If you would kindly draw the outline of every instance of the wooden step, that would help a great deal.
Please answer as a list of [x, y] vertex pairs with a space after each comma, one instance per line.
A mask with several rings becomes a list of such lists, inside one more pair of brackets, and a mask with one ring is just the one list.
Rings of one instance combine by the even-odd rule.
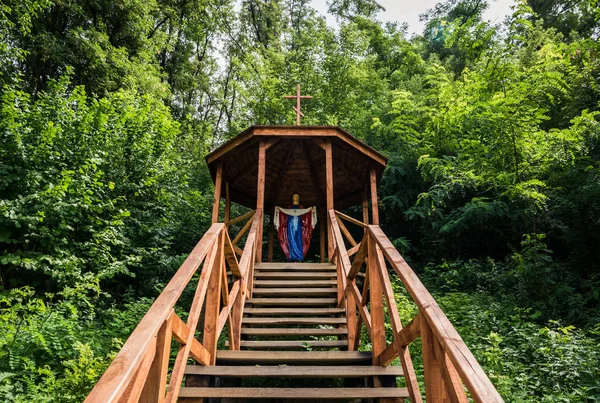
[[315, 288], [319, 287], [336, 286], [338, 281], [334, 279], [326, 279], [324, 280], [255, 280], [253, 284], [255, 288], [264, 287], [273, 287], [277, 288], [288, 287], [309, 287]]
[[[242, 340], [239, 345], [243, 348], [266, 349], [298, 349], [306, 351], [310, 348], [347, 348], [348, 344], [347, 340], [278, 340], [252, 341]], [[229, 347], [228, 341], [225, 342], [225, 347]]]
[[267, 351], [245, 350], [218, 350], [216, 359], [218, 365], [292, 365], [370, 365], [372, 361], [372, 352], [344, 351]]
[[329, 315], [333, 315], [342, 314], [346, 311], [342, 308], [272, 308], [270, 307], [266, 308], [244, 307], [244, 314], [257, 315], [277, 315], [288, 316], [292, 315], [305, 316], [324, 315], [323, 316]]
[[346, 399], [404, 398], [408, 398], [408, 393], [406, 388], [272, 388], [250, 387], [185, 387], [180, 389], [179, 398], [223, 398], [252, 399]]
[[305, 280], [316, 279], [326, 279], [337, 278], [337, 273], [333, 271], [329, 272], [266, 272], [268, 271], [263, 272], [255, 271], [255, 278], [259, 279], [282, 279], [286, 280], [299, 279]]
[[241, 334], [245, 335], [262, 336], [325, 336], [344, 335], [348, 333], [347, 328], [243, 328], [241, 330]]
[[287, 297], [319, 296], [337, 294], [337, 288], [255, 288], [253, 291], [253, 295], [262, 296]]
[[247, 303], [255, 305], [282, 306], [326, 306], [330, 305], [337, 304], [337, 298], [251, 298], [247, 299]]
[[293, 271], [308, 272], [314, 271], [319, 272], [336, 271], [336, 266], [331, 264], [297, 263], [284, 264], [280, 263], [262, 263], [255, 266], [255, 270], [262, 272], [266, 271], [285, 272]]
[[402, 367], [398, 366], [288, 366], [214, 366], [188, 365], [186, 367], [185, 374], [194, 375], [205, 375], [227, 377], [238, 377], [242, 378], [257, 377], [298, 378], [360, 378], [372, 376], [403, 376], [403, 372]]
[[342, 317], [327, 318], [321, 317], [243, 317], [243, 324], [264, 325], [327, 325], [346, 324], [346, 319]]

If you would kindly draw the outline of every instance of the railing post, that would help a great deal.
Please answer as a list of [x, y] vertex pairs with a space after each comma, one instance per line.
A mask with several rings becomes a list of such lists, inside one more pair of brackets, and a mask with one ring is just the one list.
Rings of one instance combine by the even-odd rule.
[[163, 324], [157, 334], [156, 353], [139, 400], [140, 403], [163, 403], [165, 398], [167, 382], [169, 359], [171, 347], [172, 331], [171, 321], [169, 317]]
[[385, 348], [385, 321], [383, 303], [383, 290], [381, 282], [381, 278], [378, 271], [379, 269], [377, 262], [377, 254], [375, 241], [369, 235], [368, 240], [368, 262], [369, 280], [371, 327], [371, 339], [372, 345], [373, 365], [380, 365], [380, 356]]
[[[205, 314], [203, 338], [203, 344], [210, 355], [210, 361], [211, 365], [215, 365], [216, 359], [216, 353], [218, 337], [217, 333], [218, 329], [218, 320], [220, 311], [221, 293], [222, 280], [223, 276], [222, 271], [224, 268], [224, 246], [225, 232], [223, 231], [217, 241], [217, 254], [208, 283], [205, 308]], [[196, 329], [191, 329], [192, 332]]]
[[419, 315], [421, 321], [420, 325], [424, 374], [424, 379], [427, 402], [446, 402], [450, 401], [446, 392], [442, 375], [440, 363], [436, 358], [435, 353], [435, 337], [424, 315]]

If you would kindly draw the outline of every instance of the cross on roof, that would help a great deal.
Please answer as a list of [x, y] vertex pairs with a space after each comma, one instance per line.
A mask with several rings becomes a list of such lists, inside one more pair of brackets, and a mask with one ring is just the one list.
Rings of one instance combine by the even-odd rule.
[[304, 117], [304, 115], [301, 111], [300, 109], [300, 105], [301, 99], [311, 99], [314, 97], [305, 95], [300, 95], [300, 84], [297, 85], [297, 90], [296, 95], [284, 96], [284, 98], [287, 98], [291, 99], [295, 98], [297, 101], [296, 107], [293, 108], [297, 115], [296, 118], [296, 125], [299, 126], [300, 124], [300, 116]]

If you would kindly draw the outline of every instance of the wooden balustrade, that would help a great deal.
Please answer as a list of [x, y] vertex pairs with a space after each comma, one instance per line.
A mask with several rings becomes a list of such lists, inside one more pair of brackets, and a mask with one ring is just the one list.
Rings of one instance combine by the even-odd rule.
[[[257, 234], [262, 224], [263, 212], [259, 209], [229, 221], [229, 225], [249, 219], [239, 235], [231, 242], [225, 223], [216, 223], [211, 226], [142, 319], [104, 374], [85, 400], [86, 403], [109, 402], [176, 402], [187, 362], [190, 357], [200, 365], [215, 365], [217, 341], [226, 324], [228, 324], [229, 349], [239, 349], [243, 311], [246, 297], [251, 295], [258, 241]], [[186, 287], [200, 268], [202, 267], [186, 323], [176, 314], [174, 308]], [[169, 377], [169, 361], [172, 338], [179, 343], [177, 355]], [[248, 232], [243, 251], [235, 245]], [[227, 279], [228, 267], [234, 280], [230, 289]], [[202, 343], [195, 336], [196, 330], [202, 330]], [[204, 307], [204, 319], [199, 320]], [[203, 323], [203, 329], [197, 329], [199, 323]], [[241, 254], [239, 262], [235, 253]]]
[[[382, 231], [378, 225], [368, 225], [332, 209], [329, 214], [334, 251], [334, 259], [338, 272], [338, 305], [346, 309], [349, 349], [357, 349], [360, 343], [360, 328], [364, 323], [372, 345], [373, 365], [388, 365], [394, 358], [399, 358], [402, 365], [411, 402], [423, 402], [409, 351], [409, 345], [419, 337], [421, 341], [424, 375], [424, 386], [427, 402], [467, 402], [467, 393], [476, 402], [494, 403], [503, 401], [491, 382], [446, 316], [416, 275]], [[388, 271], [387, 263], [397, 275], [418, 308], [418, 314], [404, 328], [400, 320]], [[360, 226], [366, 230], [361, 241], [357, 243], [341, 220]], [[386, 308], [393, 335], [393, 342], [386, 346], [384, 304]], [[356, 283], [357, 277], [366, 266], [362, 292]], [[344, 236], [352, 248], [347, 251]]]

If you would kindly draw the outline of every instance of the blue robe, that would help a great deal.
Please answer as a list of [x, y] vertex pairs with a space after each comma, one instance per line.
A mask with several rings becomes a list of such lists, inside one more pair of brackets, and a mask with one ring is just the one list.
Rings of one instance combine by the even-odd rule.
[[[289, 247], [290, 261], [303, 261], [304, 257], [303, 254], [302, 231], [302, 224], [299, 216], [289, 216], [287, 229], [288, 233], [288, 241]], [[297, 209], [301, 206], [294, 205], [290, 208]]]

